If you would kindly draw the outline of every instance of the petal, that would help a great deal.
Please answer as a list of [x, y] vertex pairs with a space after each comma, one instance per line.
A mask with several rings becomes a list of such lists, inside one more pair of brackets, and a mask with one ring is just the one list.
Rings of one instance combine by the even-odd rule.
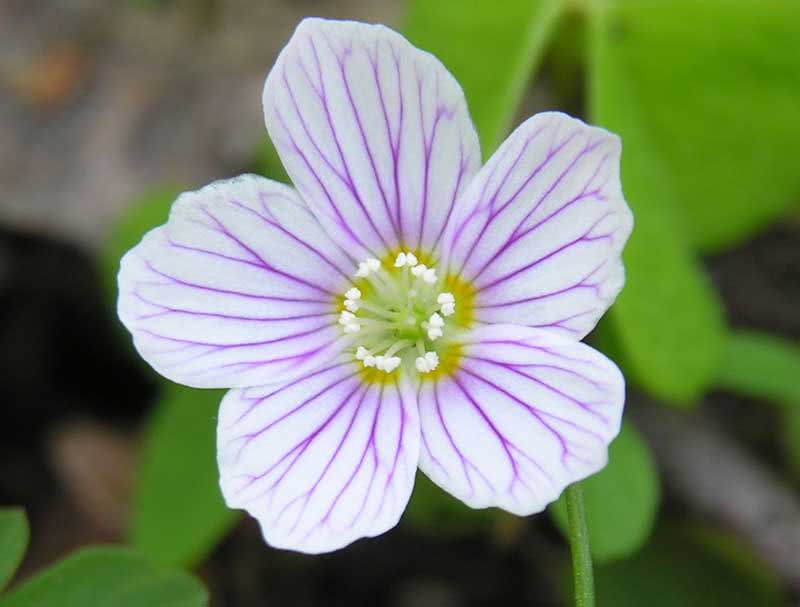
[[566, 486], [600, 470], [607, 462], [607, 446], [619, 431], [624, 401], [624, 380], [616, 366], [601, 354], [582, 343], [550, 331], [512, 325], [483, 326], [468, 335], [457, 370], [435, 382], [423, 382], [419, 398], [422, 440], [419, 468], [444, 489], [474, 508], [496, 506], [520, 515], [538, 512], [558, 497]]
[[264, 91], [264, 108], [267, 127], [286, 168], [299, 191], [339, 244], [363, 257], [382, 254], [401, 245], [434, 251], [459, 193], [481, 165], [479, 144], [460, 86], [435, 57], [412, 46], [402, 36], [384, 26], [350, 22], [307, 19], [302, 21], [268, 76]]
[[457, 206], [457, 218], [449, 226], [446, 251], [450, 251], [447, 265], [476, 288], [475, 312], [478, 320], [490, 323], [513, 323], [553, 329], [583, 338], [594, 326], [624, 285], [624, 273], [620, 255], [632, 228], [632, 215], [624, 200], [619, 179], [620, 140], [616, 136], [560, 113], [541, 113], [526, 121], [507, 139], [472, 182]]
[[360, 538], [378, 535], [395, 526], [410, 497], [419, 455], [419, 423], [414, 388], [395, 382], [372, 386], [362, 381], [360, 370], [349, 360], [342, 360], [279, 387], [264, 387], [230, 391], [223, 401], [218, 426], [218, 457], [223, 495], [229, 507], [245, 509], [260, 522], [265, 539], [272, 546], [317, 554], [338, 549]]
[[343, 293], [355, 263], [333, 244], [290, 187], [248, 174], [232, 180], [216, 182], [196, 192], [182, 194], [172, 207], [168, 223], [152, 231], [122, 259], [119, 277], [118, 316], [133, 335], [137, 350], [159, 373], [176, 382], [197, 387], [241, 387], [283, 381], [325, 362], [340, 352], [345, 341], [336, 325], [335, 296]]

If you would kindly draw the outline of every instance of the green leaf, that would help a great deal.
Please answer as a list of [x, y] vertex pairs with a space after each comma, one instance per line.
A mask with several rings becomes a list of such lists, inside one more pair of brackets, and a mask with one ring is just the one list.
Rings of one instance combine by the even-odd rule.
[[723, 361], [717, 379], [720, 387], [743, 394], [774, 401], [779, 404], [790, 405], [794, 408], [800, 408], [800, 346], [781, 338], [753, 331], [735, 331], [728, 336]]
[[24, 510], [16, 508], [5, 508], [0, 510], [0, 590], [2, 590], [12, 578], [23, 558], [28, 544], [29, 536], [29, 529]]
[[146, 434], [143, 458], [133, 504], [130, 541], [159, 564], [184, 566], [196, 564], [210, 552], [238, 519], [240, 514], [224, 506], [218, 484], [215, 431], [217, 411], [224, 392], [213, 390], [197, 390], [170, 384], [154, 414]]
[[788, 467], [790, 472], [794, 479], [800, 480], [800, 407], [785, 410], [781, 432], [785, 454], [788, 461]]
[[781, 604], [779, 591], [775, 580], [764, 567], [739, 545], [724, 538], [711, 540], [712, 533], [689, 533], [686, 529], [677, 528], [659, 532], [651, 543], [633, 558], [597, 568], [595, 575], [597, 607], [731, 607], [771, 606]]
[[169, 209], [181, 191], [174, 187], [163, 187], [144, 194], [132, 203], [126, 210], [114, 227], [101, 253], [101, 271], [111, 299], [115, 301], [117, 293], [116, 280], [120, 259], [125, 253], [139, 242], [148, 231], [166, 222], [169, 214]]
[[201, 584], [189, 575], [178, 571], [164, 571], [155, 567], [141, 555], [127, 548], [96, 547], [82, 550], [40, 573], [9, 594], [0, 599], [0, 607], [204, 607], [207, 603], [207, 595]]
[[[721, 250], [752, 236], [800, 200], [800, 171], [796, 170], [800, 149], [800, 113], [796, 102], [800, 95], [800, 3], [795, 0], [670, 0], [655, 2], [642, 0], [619, 0], [607, 3], [601, 61], [605, 67], [603, 82], [604, 110], [615, 114], [607, 124], [621, 133], [628, 158], [642, 155], [644, 163], [659, 166], [647, 175], [651, 180], [646, 190], [638, 188], [638, 180], [646, 176], [627, 171], [626, 177], [636, 182], [629, 193], [637, 204], [649, 193], [658, 204], [674, 205], [686, 217], [689, 241], [705, 250]], [[631, 113], [626, 119], [617, 115]]]
[[[648, 446], [632, 425], [625, 422], [619, 435], [611, 445], [608, 465], [600, 472], [582, 482], [592, 556], [598, 565], [632, 555], [643, 546], [649, 537], [654, 523], [659, 501], [660, 491], [657, 471]], [[567, 513], [564, 495], [550, 507], [550, 511], [556, 523], [566, 537], [568, 532]]]
[[592, 13], [589, 30], [590, 74], [589, 101], [592, 120], [621, 135], [623, 143], [622, 172], [623, 188], [637, 222], [625, 251], [626, 285], [612, 310], [611, 320], [625, 356], [626, 370], [635, 381], [655, 396], [674, 403], [690, 403], [708, 388], [715, 374], [721, 354], [724, 325], [720, 302], [691, 250], [689, 236], [681, 221], [681, 214], [676, 202], [680, 195], [674, 184], [675, 173], [658, 155], [659, 142], [648, 128], [651, 118], [646, 106], [639, 105], [638, 86], [626, 68], [626, 54], [620, 42], [630, 31], [619, 25], [617, 12], [604, 10], [605, 3], [597, 3]]
[[410, 0], [404, 32], [412, 43], [436, 55], [450, 70], [464, 89], [471, 114], [480, 137], [485, 156], [490, 155], [508, 131], [527, 84], [532, 76], [563, 6], [563, 0], [507, 0], [500, 5], [492, 0]]
[[285, 183], [292, 183], [284, 167], [272, 142], [269, 138], [265, 138], [257, 148], [256, 151], [255, 167], [257, 172], [262, 175], [271, 179]]

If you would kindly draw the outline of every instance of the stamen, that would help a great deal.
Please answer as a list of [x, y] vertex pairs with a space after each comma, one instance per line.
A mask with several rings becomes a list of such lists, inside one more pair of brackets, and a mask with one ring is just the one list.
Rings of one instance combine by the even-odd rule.
[[[365, 282], [356, 282], [360, 288], [353, 286], [345, 292], [339, 322], [345, 333], [358, 333], [359, 345], [355, 346], [354, 358], [366, 368], [371, 368], [390, 373], [413, 360], [416, 371], [428, 374], [440, 365], [439, 355], [430, 343], [444, 336], [446, 324], [445, 318], [455, 313], [455, 296], [449, 292], [439, 292], [436, 286], [439, 281], [435, 268], [420, 263], [415, 254], [409, 251], [400, 251], [393, 261], [387, 260], [384, 266], [379, 259], [369, 258], [358, 264], [356, 276]], [[362, 291], [366, 283], [370, 283], [366, 291]]]
[[436, 352], [431, 351], [424, 354], [424, 356], [417, 357], [415, 360], [415, 368], [422, 373], [427, 373], [437, 369], [439, 362], [439, 358]]
[[356, 274], [357, 277], [367, 277], [371, 272], [375, 272], [379, 270], [381, 266], [381, 264], [379, 260], [375, 258], [370, 258], [365, 261], [359, 263], [358, 268]]
[[427, 329], [427, 335], [432, 341], [437, 339], [443, 335], [442, 327], [444, 326], [444, 321], [440, 315], [434, 312], [430, 317], [426, 323], [423, 323], [422, 327]]
[[453, 294], [448, 292], [440, 293], [437, 298], [437, 303], [441, 305], [440, 310], [444, 316], [449, 316], [455, 313], [455, 300]]

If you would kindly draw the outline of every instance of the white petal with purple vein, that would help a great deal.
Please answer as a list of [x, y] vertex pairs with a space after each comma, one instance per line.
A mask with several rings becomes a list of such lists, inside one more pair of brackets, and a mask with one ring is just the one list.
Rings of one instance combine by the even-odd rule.
[[413, 486], [419, 452], [419, 422], [414, 389], [394, 382], [370, 386], [361, 381], [359, 368], [350, 360], [341, 360], [284, 385], [230, 391], [223, 401], [218, 424], [218, 457], [223, 495], [229, 507], [243, 508], [259, 520], [266, 540], [272, 546], [310, 553], [330, 552], [363, 537], [376, 536], [395, 526], [408, 501]]
[[329, 240], [319, 224], [290, 187], [256, 176], [246, 175], [235, 179], [217, 182], [198, 191], [182, 194], [173, 206], [167, 224], [148, 233], [142, 242], [124, 256], [120, 268], [118, 314], [132, 334], [139, 353], [161, 374], [177, 382], [196, 387], [239, 387], [285, 381], [338, 355], [344, 344], [337, 325], [334, 298], [346, 287], [354, 262]]
[[363, 257], [380, 256], [389, 248], [421, 246], [430, 252], [436, 248], [457, 196], [481, 165], [479, 145], [460, 86], [435, 57], [411, 46], [403, 37], [386, 27], [353, 22], [306, 19], [300, 24], [269, 74], [263, 94], [266, 125], [284, 164], [299, 191], [339, 244]]
[[535, 513], [557, 498], [566, 486], [601, 469], [607, 461], [607, 446], [619, 431], [624, 401], [624, 380], [616, 366], [603, 355], [578, 341], [549, 331], [512, 325], [493, 325], [476, 329], [468, 336], [458, 368], [451, 377], [443, 377], [437, 382], [423, 382], [419, 395], [422, 442], [419, 466], [433, 481], [471, 507], [479, 508], [496, 506], [519, 515]]
[[558, 330], [582, 338], [591, 330], [624, 285], [621, 251], [632, 229], [632, 215], [623, 198], [619, 176], [620, 142], [616, 136], [561, 113], [541, 113], [524, 122], [503, 144], [482, 169], [457, 204], [457, 216], [448, 229], [449, 266], [477, 289], [475, 308], [477, 320], [492, 323], [514, 323]]

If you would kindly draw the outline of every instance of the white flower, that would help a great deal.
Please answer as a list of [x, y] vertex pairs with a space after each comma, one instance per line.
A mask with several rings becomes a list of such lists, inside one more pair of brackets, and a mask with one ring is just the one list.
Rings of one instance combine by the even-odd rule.
[[329, 551], [394, 527], [407, 503], [418, 467], [440, 486], [474, 508], [496, 506], [524, 516], [541, 510], [568, 485], [604, 467], [608, 445], [619, 429], [624, 397], [623, 377], [612, 362], [582, 342], [623, 286], [621, 252], [633, 224], [619, 185], [619, 138], [560, 113], [540, 113], [521, 124], [481, 169], [481, 153], [460, 86], [438, 61], [385, 27], [357, 23], [304, 19], [271, 70], [264, 89], [265, 123], [295, 187], [248, 174], [179, 196], [165, 225], [149, 233], [122, 261], [118, 310], [141, 355], [165, 377], [195, 387], [230, 387], [219, 413], [218, 454], [222, 490], [227, 504], [256, 516], [270, 545], [313, 553]]

